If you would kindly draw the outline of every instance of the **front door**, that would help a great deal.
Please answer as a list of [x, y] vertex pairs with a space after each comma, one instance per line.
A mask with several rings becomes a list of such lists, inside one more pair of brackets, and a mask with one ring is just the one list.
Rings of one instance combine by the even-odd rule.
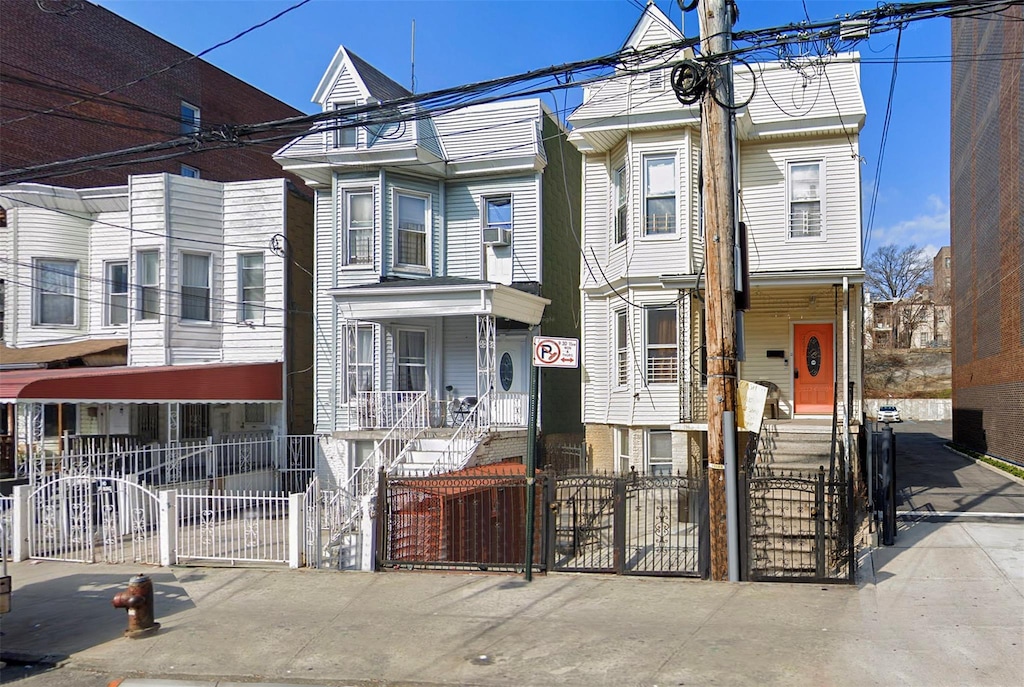
[[832, 412], [834, 393], [834, 370], [833, 323], [820, 323], [818, 324], [794, 324], [794, 345], [793, 364], [794, 386], [794, 413], [817, 414]]
[[527, 425], [528, 402], [529, 366], [530, 362], [527, 358], [528, 347], [526, 338], [518, 336], [498, 336], [496, 348], [493, 395], [495, 399], [493, 406], [495, 412], [490, 422], [496, 424], [523, 427]]

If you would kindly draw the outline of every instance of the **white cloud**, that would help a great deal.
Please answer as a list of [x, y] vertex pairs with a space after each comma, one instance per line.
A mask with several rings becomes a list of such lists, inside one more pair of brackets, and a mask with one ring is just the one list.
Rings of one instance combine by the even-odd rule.
[[875, 247], [890, 244], [904, 245], [915, 244], [926, 247], [933, 256], [941, 246], [949, 245], [950, 215], [948, 204], [938, 195], [932, 194], [925, 199], [923, 208], [914, 217], [873, 229], [871, 233], [871, 244]]

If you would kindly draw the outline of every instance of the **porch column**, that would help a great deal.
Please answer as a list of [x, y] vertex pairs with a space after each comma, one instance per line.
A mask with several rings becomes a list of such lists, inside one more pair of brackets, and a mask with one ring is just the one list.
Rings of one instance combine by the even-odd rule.
[[677, 381], [679, 396], [679, 419], [683, 421], [689, 421], [693, 419], [690, 410], [691, 367], [690, 362], [692, 358], [692, 340], [689, 334], [690, 312], [690, 291], [679, 291], [681, 297], [677, 304]]
[[167, 403], [167, 434], [168, 442], [176, 442], [180, 440], [180, 427], [179, 416], [180, 404], [175, 402]]
[[477, 361], [477, 397], [482, 398], [493, 386], [493, 378], [495, 366], [496, 351], [495, 318], [489, 315], [477, 315], [476, 341]]

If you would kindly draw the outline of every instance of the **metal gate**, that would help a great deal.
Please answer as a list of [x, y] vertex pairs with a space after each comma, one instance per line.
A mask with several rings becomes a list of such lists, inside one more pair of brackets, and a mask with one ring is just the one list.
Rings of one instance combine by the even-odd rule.
[[706, 481], [677, 475], [641, 475], [634, 472], [627, 476], [587, 475], [556, 477], [550, 482], [547, 501], [549, 514], [547, 559], [549, 570], [671, 576], [706, 576], [708, 568], [707, 501]]
[[853, 582], [855, 569], [853, 548], [854, 504], [850, 478], [838, 473], [829, 474], [822, 468], [812, 473], [788, 472], [766, 473], [741, 476], [744, 511], [741, 523], [745, 528], [740, 537], [745, 543], [745, 567], [747, 579], [755, 581]]
[[29, 494], [29, 554], [31, 558], [78, 562], [135, 563], [159, 565], [159, 508], [157, 495], [141, 485], [121, 478], [76, 475], [50, 478]]

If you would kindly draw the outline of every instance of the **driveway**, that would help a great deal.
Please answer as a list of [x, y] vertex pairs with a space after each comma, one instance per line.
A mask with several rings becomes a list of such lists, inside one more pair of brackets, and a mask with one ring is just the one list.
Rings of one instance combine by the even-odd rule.
[[951, 421], [923, 422], [913, 420], [893, 425], [897, 446], [896, 469], [898, 495], [897, 508], [901, 511], [936, 512], [959, 512], [977, 514], [1015, 514], [1024, 516], [1024, 483], [1006, 473], [953, 452], [944, 446], [952, 437]]

